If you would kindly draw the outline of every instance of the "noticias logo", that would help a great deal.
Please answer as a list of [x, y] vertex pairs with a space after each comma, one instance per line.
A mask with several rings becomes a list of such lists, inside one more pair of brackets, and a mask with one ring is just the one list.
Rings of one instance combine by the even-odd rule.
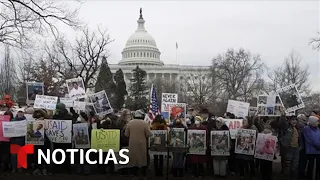
[[[103, 150], [101, 149], [98, 150], [94, 149], [82, 150], [84, 149], [65, 149], [67, 150], [57, 149], [53, 150], [51, 154], [50, 149], [47, 149], [45, 154], [41, 149], [38, 149], [37, 156], [38, 162], [36, 163], [41, 164], [43, 159], [45, 163], [50, 164], [51, 162], [55, 164], [63, 164], [66, 159], [67, 153], [70, 153], [70, 164], [75, 164], [75, 154], [78, 153], [79, 163], [77, 164], [108, 164], [109, 161], [113, 161], [114, 164], [120, 164], [124, 165], [129, 163], [129, 158], [127, 154], [130, 151], [127, 149], [121, 149], [118, 154], [124, 161], [120, 160], [118, 162], [116, 154], [112, 149], [108, 150], [107, 154], [105, 159], [103, 159]], [[34, 145], [30, 144], [23, 146], [18, 145], [14, 144], [10, 144], [10, 154], [17, 154], [17, 167], [20, 168], [22, 167], [26, 169], [27, 167], [27, 154], [34, 154]], [[90, 153], [98, 153], [98, 160], [90, 160]], [[56, 156], [59, 152], [61, 155], [61, 160], [57, 160]]]

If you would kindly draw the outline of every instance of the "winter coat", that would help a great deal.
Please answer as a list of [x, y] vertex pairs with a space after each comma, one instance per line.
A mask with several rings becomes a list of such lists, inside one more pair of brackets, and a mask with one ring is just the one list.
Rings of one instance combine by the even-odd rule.
[[147, 166], [147, 146], [148, 138], [152, 136], [152, 133], [148, 124], [146, 121], [137, 119], [135, 119], [128, 122], [127, 125], [125, 132], [125, 136], [129, 137], [129, 148], [128, 146], [129, 151], [128, 155], [130, 159], [129, 165], [135, 167], [140, 167]]
[[318, 127], [313, 127], [309, 125], [303, 129], [303, 131], [305, 142], [305, 148], [306, 154], [320, 154], [320, 128]]
[[[189, 154], [187, 158], [188, 162], [195, 164], [202, 164], [206, 163], [207, 159], [207, 155], [193, 155]], [[200, 125], [198, 128], [195, 124], [191, 126], [190, 126], [189, 130], [206, 130], [206, 132], [207, 132], [207, 128], [203, 125]], [[207, 133], [206, 133], [206, 138], [207, 142], [206, 143], [208, 148], [209, 143], [208, 138], [209, 140], [208, 136], [209, 137]]]

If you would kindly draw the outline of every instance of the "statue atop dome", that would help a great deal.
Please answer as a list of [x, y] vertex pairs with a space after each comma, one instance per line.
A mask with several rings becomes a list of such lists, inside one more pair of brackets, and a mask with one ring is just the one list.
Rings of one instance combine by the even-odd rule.
[[140, 8], [140, 15], [139, 19], [143, 19], [142, 12], [142, 8]]

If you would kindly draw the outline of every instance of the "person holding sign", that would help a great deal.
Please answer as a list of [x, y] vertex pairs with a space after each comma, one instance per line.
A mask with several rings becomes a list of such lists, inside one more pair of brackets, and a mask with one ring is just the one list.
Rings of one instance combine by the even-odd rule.
[[147, 139], [152, 136], [152, 132], [151, 132], [149, 124], [145, 121], [144, 122], [145, 114], [141, 110], [137, 110], [134, 115], [134, 119], [128, 122], [125, 132], [125, 136], [129, 137], [129, 153], [128, 155], [130, 159], [129, 165], [130, 164], [133, 168], [134, 166], [132, 174], [134, 177], [138, 176], [138, 171], [141, 170], [141, 172], [144, 177], [144, 179], [146, 179], [147, 163]]
[[[151, 130], [168, 130], [168, 128], [166, 124], [166, 122], [163, 116], [158, 114], [152, 122], [151, 126]], [[164, 156], [162, 155], [154, 155], [154, 159], [155, 175], [157, 177], [162, 177], [163, 175], [163, 170]], [[158, 139], [161, 141], [161, 140], [160, 136]], [[161, 144], [161, 142], [157, 143], [160, 144]]]
[[[71, 125], [73, 117], [69, 113], [66, 108], [65, 104], [61, 103], [58, 103], [56, 106], [56, 110], [54, 116], [53, 114], [53, 119], [56, 120], [67, 121], [71, 121]], [[62, 149], [64, 150], [69, 149], [73, 146], [72, 145], [71, 143], [54, 143], [50, 142], [53, 144], [53, 148], [56, 149]], [[70, 161], [70, 156], [67, 156], [65, 161], [64, 162], [60, 167], [61, 167], [61, 171], [63, 169], [69, 169], [70, 171], [70, 165], [69, 167]], [[61, 123], [57, 124], [53, 124], [52, 126], [56, 127], [56, 129], [60, 129], [62, 131], [65, 127], [62, 126], [66, 126]], [[63, 157], [59, 157], [59, 154], [57, 155], [59, 159]], [[65, 122], [64, 124], [66, 124]], [[69, 138], [71, 138], [70, 136]]]
[[[245, 176], [246, 168], [249, 168], [249, 172], [251, 177], [254, 177], [255, 175], [255, 174], [254, 155], [238, 154], [236, 154], [235, 157], [237, 160], [238, 167], [240, 172], [240, 179], [243, 180], [245, 179]], [[252, 117], [247, 117], [243, 119], [243, 125], [241, 129], [246, 129], [253, 130], [257, 131], [258, 130], [255, 125], [253, 125], [254, 120], [253, 119]], [[251, 147], [246, 147], [249, 148]], [[246, 144], [248, 144], [247, 142]], [[237, 147], [237, 144], [236, 145]]]

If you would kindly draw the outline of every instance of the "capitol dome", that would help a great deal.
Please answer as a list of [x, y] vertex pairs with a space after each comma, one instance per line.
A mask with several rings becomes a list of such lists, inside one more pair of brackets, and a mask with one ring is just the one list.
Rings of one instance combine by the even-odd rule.
[[158, 48], [154, 39], [146, 30], [144, 26], [145, 22], [142, 15], [142, 9], [140, 9], [140, 16], [137, 22], [138, 23], [138, 27], [134, 34], [132, 34], [129, 38], [126, 43], [126, 45], [122, 52], [122, 59], [119, 63], [119, 65], [152, 65], [161, 66], [165, 64], [160, 60], [160, 56], [161, 54]]

